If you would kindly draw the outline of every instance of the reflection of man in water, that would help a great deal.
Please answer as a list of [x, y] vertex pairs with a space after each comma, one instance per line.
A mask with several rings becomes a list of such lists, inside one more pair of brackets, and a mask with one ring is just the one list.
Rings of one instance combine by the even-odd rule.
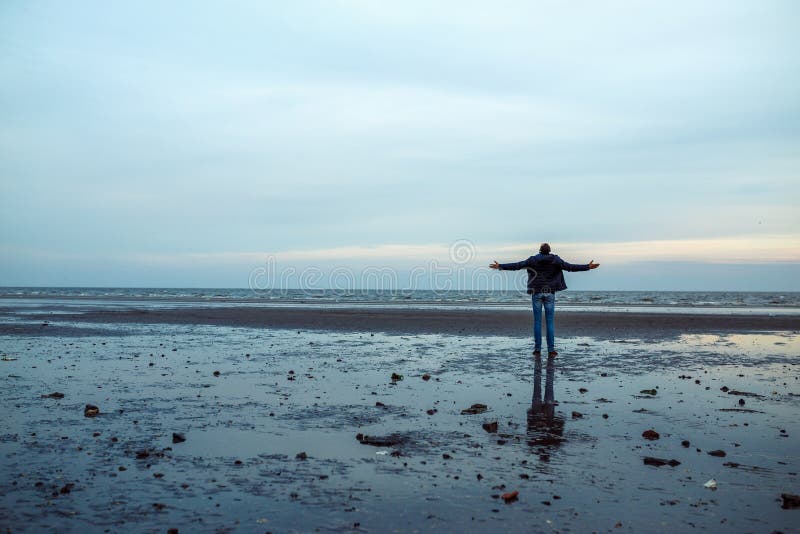
[[554, 388], [553, 384], [555, 367], [554, 358], [547, 358], [545, 389], [543, 402], [541, 385], [542, 371], [542, 356], [536, 356], [534, 363], [534, 382], [532, 404], [527, 416], [528, 433], [533, 439], [528, 441], [529, 445], [535, 446], [558, 445], [563, 441], [564, 425], [564, 418], [556, 415], [555, 411]]

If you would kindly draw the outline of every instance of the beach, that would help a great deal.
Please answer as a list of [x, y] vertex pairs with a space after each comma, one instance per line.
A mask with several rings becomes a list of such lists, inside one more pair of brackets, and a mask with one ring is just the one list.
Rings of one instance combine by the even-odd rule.
[[557, 315], [558, 358], [533, 358], [529, 310], [432, 306], [239, 305], [46, 302], [22, 303], [12, 299], [0, 302], [0, 368], [3, 372], [0, 448], [0, 526], [15, 531], [228, 531], [241, 532], [376, 531], [531, 532], [572, 531], [796, 531], [800, 510], [782, 508], [782, 494], [800, 494], [797, 437], [800, 433], [800, 320], [794, 315], [632, 311], [566, 311]]
[[796, 1], [568, 3], [518, 1], [491, 3], [243, 2], [3, 2], [0, 173], [0, 533], [567, 533], [800, 532], [800, 104], [800, 4]]

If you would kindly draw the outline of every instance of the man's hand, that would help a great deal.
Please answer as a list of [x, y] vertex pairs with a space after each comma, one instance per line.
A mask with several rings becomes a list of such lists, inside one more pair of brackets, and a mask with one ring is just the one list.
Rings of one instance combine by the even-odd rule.
[[598, 263], [594, 263], [594, 262], [592, 259], [589, 263], [589, 268], [591, 269], [595, 269], [601, 265]]
[[498, 262], [494, 261], [493, 263], [488, 266], [492, 269], [500, 269], [500, 265]]

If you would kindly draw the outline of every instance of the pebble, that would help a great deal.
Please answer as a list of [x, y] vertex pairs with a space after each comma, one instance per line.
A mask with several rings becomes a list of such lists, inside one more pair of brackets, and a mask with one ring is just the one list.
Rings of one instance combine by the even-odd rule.
[[656, 440], [660, 438], [660, 437], [659, 433], [651, 429], [647, 430], [642, 433], [642, 437], [649, 440]]
[[496, 421], [492, 422], [482, 423], [482, 427], [486, 432], [491, 433], [497, 433], [498, 431], [498, 423], [499, 422]]

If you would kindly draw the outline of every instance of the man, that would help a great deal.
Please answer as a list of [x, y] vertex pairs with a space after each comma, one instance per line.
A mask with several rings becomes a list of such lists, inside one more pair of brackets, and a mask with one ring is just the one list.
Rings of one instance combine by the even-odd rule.
[[551, 254], [550, 244], [544, 243], [540, 246], [538, 254], [527, 259], [516, 263], [499, 264], [495, 261], [488, 266], [493, 269], [506, 270], [519, 270], [525, 268], [528, 272], [527, 293], [532, 295], [532, 301], [534, 320], [534, 335], [535, 345], [533, 354], [540, 357], [542, 344], [541, 327], [542, 306], [544, 309], [546, 318], [548, 357], [554, 357], [558, 355], [555, 349], [554, 330], [555, 292], [567, 289], [562, 271], [587, 271], [600, 266], [592, 260], [588, 264], [578, 265], [567, 263], [558, 256]]

